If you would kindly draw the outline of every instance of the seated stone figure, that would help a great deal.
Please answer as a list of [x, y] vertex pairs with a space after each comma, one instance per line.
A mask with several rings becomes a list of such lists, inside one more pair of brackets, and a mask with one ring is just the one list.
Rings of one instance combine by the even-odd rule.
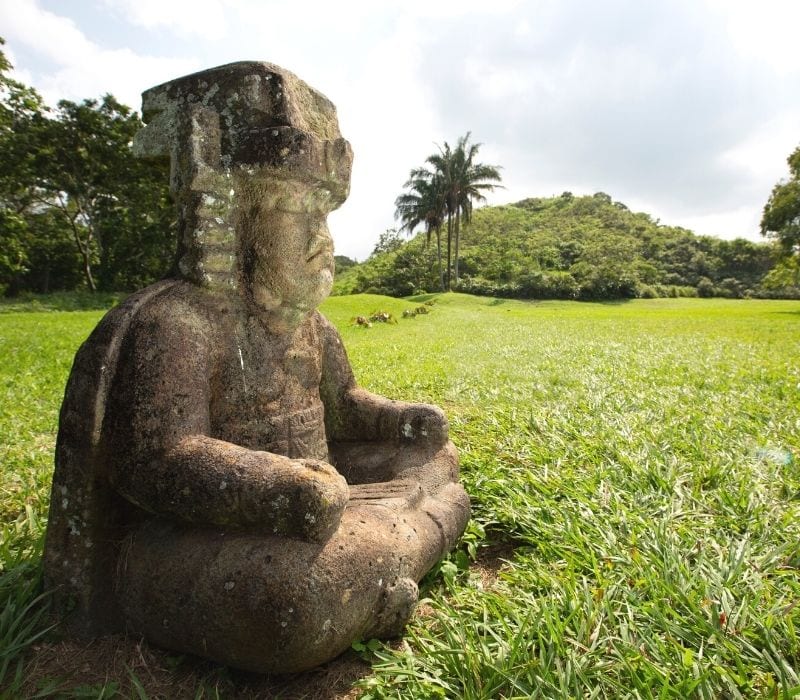
[[76, 356], [61, 412], [45, 559], [45, 576], [70, 634], [89, 636], [125, 630], [162, 646], [257, 672], [291, 672], [310, 668], [339, 654], [357, 638], [397, 636], [409, 618], [417, 599], [417, 582], [456, 542], [469, 518], [469, 499], [457, 480], [457, 458], [443, 413], [434, 406], [391, 401], [358, 388], [337, 330], [314, 309], [332, 289], [333, 249], [325, 218], [348, 195], [352, 152], [339, 132], [334, 105], [291, 73], [268, 63], [244, 62], [200, 72], [148, 90], [143, 97], [144, 127], [134, 145], [141, 155], [171, 159], [171, 187], [179, 209], [179, 249], [174, 274], [131, 297], [106, 315]]

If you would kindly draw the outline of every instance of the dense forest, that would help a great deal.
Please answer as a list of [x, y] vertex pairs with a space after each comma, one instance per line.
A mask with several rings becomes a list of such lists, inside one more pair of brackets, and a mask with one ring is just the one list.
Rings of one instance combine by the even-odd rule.
[[[634, 213], [602, 191], [590, 196], [577, 196], [567, 192], [555, 197], [526, 199], [511, 205], [485, 207], [474, 212], [471, 223], [462, 229], [460, 245], [460, 277], [453, 289], [476, 294], [520, 298], [594, 299], [672, 296], [775, 297], [800, 297], [800, 288], [774, 271], [782, 251], [778, 245], [738, 239], [730, 241], [696, 235], [687, 229], [663, 225], [645, 213]], [[408, 241], [392, 229], [383, 234], [370, 258], [338, 275], [335, 294], [369, 292], [400, 296], [440, 289], [435, 252], [423, 232]]]

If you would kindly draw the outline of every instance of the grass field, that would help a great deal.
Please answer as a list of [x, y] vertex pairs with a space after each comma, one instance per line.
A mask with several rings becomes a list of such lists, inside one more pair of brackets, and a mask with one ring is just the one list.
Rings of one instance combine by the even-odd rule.
[[[618, 304], [528, 303], [453, 295], [438, 296], [430, 315], [399, 319], [411, 302], [366, 296], [332, 298], [322, 308], [340, 329], [361, 385], [394, 398], [431, 401], [445, 407], [461, 457], [462, 477], [473, 501], [474, 518], [461, 549], [426, 579], [425, 598], [402, 643], [357, 646], [373, 667], [346, 697], [383, 698], [677, 698], [794, 697], [800, 689], [800, 302], [647, 299]], [[0, 567], [0, 685], [9, 694], [23, 686], [33, 637], [43, 631], [46, 600], [34, 602], [59, 402], [74, 352], [102, 312], [17, 312], [0, 314]], [[146, 678], [134, 676], [65, 692], [92, 698], [148, 694]], [[350, 319], [379, 310], [393, 312], [399, 322], [359, 329]], [[226, 677], [214, 692], [229, 698], [238, 686]], [[212, 695], [205, 680], [197, 676], [197, 698]]]

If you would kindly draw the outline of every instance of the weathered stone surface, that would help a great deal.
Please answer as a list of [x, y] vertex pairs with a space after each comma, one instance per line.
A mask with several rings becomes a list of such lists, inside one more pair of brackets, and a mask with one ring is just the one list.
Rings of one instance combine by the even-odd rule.
[[269, 63], [230, 64], [176, 80], [143, 93], [146, 126], [134, 144], [142, 155], [171, 158], [171, 184], [179, 209], [180, 243], [174, 275], [134, 295], [107, 314], [77, 354], [62, 406], [45, 555], [45, 577], [72, 634], [93, 635], [125, 630], [172, 649], [199, 654], [236, 667], [263, 672], [295, 672], [331, 659], [360, 637], [399, 635], [417, 603], [417, 581], [455, 544], [469, 517], [469, 500], [457, 480], [457, 459], [442, 411], [433, 406], [392, 401], [357, 388], [339, 333], [314, 308], [329, 294], [333, 271], [333, 249], [325, 217], [347, 197], [352, 153], [339, 133], [334, 105], [292, 74]]

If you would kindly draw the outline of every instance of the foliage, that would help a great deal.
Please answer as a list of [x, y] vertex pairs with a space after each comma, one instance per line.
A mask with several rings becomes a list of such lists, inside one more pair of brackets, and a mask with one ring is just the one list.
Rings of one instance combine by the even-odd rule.
[[417, 306], [412, 309], [405, 309], [402, 314], [402, 318], [414, 318], [420, 315], [426, 315], [430, 313], [430, 302], [422, 305]]
[[45, 294], [39, 294], [28, 292], [23, 292], [14, 297], [0, 298], [0, 314], [24, 312], [73, 311], [107, 310], [121, 302], [126, 294], [111, 292], [100, 292], [92, 293], [85, 289], [81, 290], [60, 292]]
[[425, 224], [426, 246], [430, 244], [431, 232], [436, 234], [437, 269], [439, 280], [439, 289], [446, 289], [442, 264], [441, 230], [445, 209], [445, 193], [440, 175], [424, 169], [413, 170], [410, 178], [404, 185], [408, 189], [395, 200], [395, 217], [402, 222], [402, 228], [411, 234], [418, 225]]
[[[397, 324], [397, 320], [393, 314], [387, 311], [376, 311], [368, 316], [359, 315], [351, 319], [351, 324], [354, 325], [366, 328], [371, 328], [373, 323], [380, 323]], [[405, 311], [403, 315], [405, 318]]]
[[[519, 298], [599, 300], [603, 299], [693, 296], [742, 298], [752, 296], [800, 298], [797, 278], [785, 273], [769, 275], [780, 255], [775, 244], [758, 244], [742, 239], [727, 241], [709, 237], [700, 237], [683, 228], [660, 225], [645, 213], [635, 213], [603, 192], [589, 196], [578, 197], [568, 192], [553, 198], [532, 198], [510, 205], [483, 208], [475, 211], [472, 223], [462, 231], [459, 291], [480, 295]], [[425, 246], [418, 236], [390, 255], [375, 254], [362, 264], [350, 270], [348, 278], [335, 288], [339, 294], [373, 291], [402, 297], [416, 291], [437, 289], [435, 276], [431, 273], [432, 259], [402, 255]], [[408, 268], [417, 259], [421, 267]]]
[[383, 323], [396, 324], [397, 320], [392, 313], [385, 311], [374, 311], [369, 317], [369, 321], [375, 323]]
[[761, 224], [762, 234], [778, 239], [785, 257], [800, 257], [800, 145], [787, 159], [790, 172], [790, 179], [776, 184], [764, 209]]
[[[164, 163], [147, 162], [134, 158], [129, 145], [142, 124], [137, 114], [107, 94], [101, 100], [61, 101], [54, 111], [45, 106], [37, 92], [0, 73], [0, 147], [5, 157], [0, 162], [0, 241], [4, 250], [0, 257], [0, 289], [13, 294], [25, 290], [72, 289], [82, 283], [90, 290], [132, 289], [145, 285], [166, 272], [174, 252], [173, 208], [169, 200], [168, 177]], [[0, 71], [11, 68], [2, 56]]]
[[357, 261], [346, 256], [342, 255], [334, 255], [336, 274], [340, 274], [354, 266], [357, 265]]
[[370, 256], [367, 261], [351, 268], [344, 274], [335, 279], [333, 293], [337, 295], [359, 293], [378, 294], [396, 297], [408, 296], [439, 288], [439, 278], [435, 253], [425, 243], [424, 235], [420, 234], [410, 241], [404, 242], [397, 237], [395, 232], [391, 241], [392, 249], [385, 252], [379, 252]]
[[766, 276], [763, 281], [764, 288], [769, 296], [769, 292], [774, 291], [775, 298], [789, 296], [790, 290], [800, 287], [800, 256], [792, 256], [788, 257], [783, 257], [777, 264]]
[[395, 252], [401, 248], [403, 244], [403, 240], [399, 232], [395, 229], [386, 229], [380, 236], [370, 255], [377, 255]]

